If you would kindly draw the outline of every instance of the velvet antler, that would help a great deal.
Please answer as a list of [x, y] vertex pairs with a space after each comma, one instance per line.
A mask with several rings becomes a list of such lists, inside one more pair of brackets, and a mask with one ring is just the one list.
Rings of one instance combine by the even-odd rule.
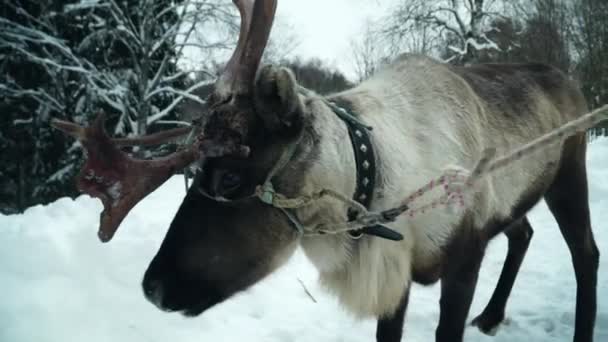
[[215, 85], [215, 92], [220, 98], [224, 99], [237, 94], [241, 95], [250, 93], [259, 64], [268, 41], [269, 36], [276, 10], [277, 0], [233, 0], [234, 4], [238, 7], [241, 18], [240, 34], [236, 48], [225, 68]]
[[110, 139], [104, 129], [104, 115], [100, 114], [90, 127], [86, 127], [60, 120], [52, 120], [52, 126], [72, 136], [80, 141], [87, 153], [88, 158], [78, 177], [77, 184], [80, 191], [102, 200], [104, 206], [98, 234], [101, 241], [106, 242], [110, 240], [129, 211], [142, 199], [161, 185], [173, 174], [201, 157], [219, 157], [230, 154], [245, 157], [249, 155], [249, 147], [240, 144], [246, 133], [249, 118], [244, 115], [243, 106], [249, 107], [250, 101], [239, 102], [239, 98], [251, 95], [256, 73], [266, 46], [274, 18], [277, 0], [232, 0], [239, 10], [241, 18], [241, 27], [237, 46], [225, 69], [214, 86], [215, 104], [227, 104], [231, 111], [219, 111], [205, 128], [209, 130], [209, 136], [197, 139], [194, 143], [166, 157], [150, 160], [135, 159], [120, 150], [119, 146], [146, 145], [157, 144], [191, 132], [189, 128], [180, 128], [143, 137], [122, 139]]
[[77, 179], [77, 186], [80, 191], [101, 199], [104, 209], [101, 214], [98, 235], [102, 242], [107, 242], [113, 237], [119, 226], [130, 210], [147, 195], [155, 190], [177, 171], [187, 166], [199, 158], [198, 142], [165, 157], [151, 160], [134, 159], [121, 150], [117, 146], [148, 145], [158, 144], [189, 133], [192, 128], [179, 128], [143, 137], [128, 139], [111, 139], [105, 131], [104, 126], [105, 116], [102, 112], [95, 120], [91, 126], [85, 127], [69, 122], [55, 119], [51, 122], [52, 126], [70, 135], [79, 140], [86, 151], [87, 159]]

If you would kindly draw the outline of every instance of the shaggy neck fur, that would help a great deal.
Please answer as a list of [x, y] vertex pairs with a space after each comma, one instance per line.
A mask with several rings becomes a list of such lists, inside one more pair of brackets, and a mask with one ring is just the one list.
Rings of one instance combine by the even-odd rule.
[[[320, 272], [320, 281], [328, 290], [336, 295], [344, 306], [357, 316], [382, 316], [393, 313], [403, 294], [404, 286], [409, 280], [409, 245], [412, 240], [408, 238], [399, 243], [366, 236], [358, 240], [354, 240], [347, 234], [303, 238], [301, 244], [305, 253]], [[347, 126], [321, 99], [312, 97], [306, 101], [307, 109], [314, 114], [312, 128], [319, 137], [320, 153], [317, 160], [312, 167], [305, 182], [304, 193], [310, 193], [329, 187], [346, 195], [354, 194], [356, 184], [356, 166]], [[347, 219], [347, 208], [343, 203], [331, 200], [327, 200], [312, 207], [297, 212], [304, 225], [313, 225], [322, 222], [342, 222]], [[384, 197], [383, 191], [379, 189], [374, 197]]]

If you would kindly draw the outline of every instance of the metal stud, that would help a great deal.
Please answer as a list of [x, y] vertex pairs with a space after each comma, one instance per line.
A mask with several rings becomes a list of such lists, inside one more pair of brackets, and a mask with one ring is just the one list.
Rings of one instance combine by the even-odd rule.
[[362, 132], [359, 130], [355, 130], [355, 135], [356, 133], [357, 137], [362, 137]]
[[360, 150], [364, 153], [366, 153], [368, 148], [367, 147], [365, 144], [363, 144], [360, 146]]
[[370, 164], [369, 163], [366, 159], [362, 164], [362, 165], [365, 170], [369, 169]]
[[363, 186], [367, 186], [369, 184], [369, 180], [366, 176], [362, 181]]

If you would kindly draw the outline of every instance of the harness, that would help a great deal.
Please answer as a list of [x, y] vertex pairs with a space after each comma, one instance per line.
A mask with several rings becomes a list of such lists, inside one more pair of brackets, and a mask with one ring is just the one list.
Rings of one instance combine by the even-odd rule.
[[[357, 187], [354, 200], [334, 191], [327, 189], [308, 195], [292, 198], [288, 198], [275, 191], [271, 182], [274, 175], [279, 171], [291, 160], [302, 137], [298, 137], [295, 142], [289, 145], [267, 176], [263, 184], [257, 187], [254, 193], [245, 198], [256, 197], [263, 202], [276, 208], [283, 212], [298, 233], [303, 236], [348, 233], [355, 238], [363, 234], [374, 235], [391, 240], [402, 240], [403, 236], [381, 224], [393, 222], [400, 216], [407, 212], [408, 217], [445, 206], [453, 212], [465, 208], [468, 197], [475, 193], [477, 187], [484, 178], [512, 163], [561, 141], [577, 132], [581, 132], [603, 121], [608, 120], [608, 105], [599, 108], [533, 140], [526, 144], [497, 158], [495, 149], [489, 148], [484, 151], [472, 170], [455, 167], [446, 168], [441, 175], [411, 193], [397, 206], [377, 212], [366, 211], [372, 197], [374, 177], [369, 177], [366, 183], [362, 174], [372, 174], [359, 172], [360, 168], [369, 170], [375, 160], [360, 157], [373, 155], [372, 146], [368, 134], [370, 127], [366, 126], [345, 110], [334, 103], [326, 103], [347, 125], [357, 162]], [[348, 212], [349, 222], [322, 223], [311, 229], [304, 227], [292, 210], [311, 204], [323, 197], [331, 197], [347, 204], [351, 210]], [[427, 204], [414, 208], [409, 207], [412, 203], [418, 200], [434, 188], [441, 188], [445, 193]], [[199, 188], [202, 194], [214, 200], [224, 202], [236, 202], [240, 201], [211, 196]], [[356, 145], [363, 140], [353, 139], [353, 135], [358, 138], [357, 129], [367, 136], [367, 143]], [[367, 168], [363, 166], [366, 159], [370, 164]], [[368, 148], [361, 149], [362, 144]], [[361, 152], [357, 152], [358, 147]]]
[[[379, 220], [365, 218], [373, 198], [374, 187], [377, 176], [375, 155], [369, 132], [373, 129], [363, 123], [342, 106], [333, 101], [324, 101], [332, 110], [347, 126], [355, 158], [357, 179], [355, 192], [352, 199], [347, 198], [341, 194], [329, 189], [324, 189], [317, 193], [311, 195], [294, 198], [288, 198], [275, 191], [272, 181], [273, 177], [285, 167], [292, 159], [302, 138], [303, 132], [287, 147], [267, 175], [264, 182], [256, 188], [254, 193], [244, 198], [233, 200], [218, 196], [212, 196], [203, 189], [198, 188], [200, 193], [213, 200], [226, 203], [235, 203], [249, 198], [256, 197], [262, 202], [275, 208], [282, 212], [299, 235], [306, 236], [333, 234], [347, 232], [351, 238], [358, 239], [364, 235], [372, 235], [391, 240], [398, 241], [404, 239], [401, 234], [377, 222], [391, 222], [395, 219], [385, 215]], [[303, 225], [298, 218], [295, 209], [309, 205], [323, 197], [331, 197], [347, 204], [349, 208], [347, 213], [348, 221], [347, 227], [342, 227], [344, 222], [337, 222], [335, 226], [341, 228], [337, 230], [331, 229], [332, 223], [318, 225], [311, 229]], [[406, 206], [403, 211], [407, 210]]]
[[[339, 118], [344, 121], [347, 127], [354, 153], [356, 168], [356, 177], [357, 179], [355, 192], [353, 196], [353, 200], [360, 203], [368, 210], [373, 199], [375, 184], [377, 178], [376, 169], [376, 159], [372, 142], [370, 136], [371, 127], [364, 124], [355, 117], [350, 110], [346, 110], [349, 106], [348, 102], [337, 100], [327, 102], [330, 107]], [[364, 234], [379, 236], [391, 240], [399, 240], [404, 239], [402, 235], [382, 225], [377, 224], [359, 229], [347, 231], [353, 239], [360, 239]], [[360, 213], [350, 207], [347, 214], [349, 222], [355, 220]]]

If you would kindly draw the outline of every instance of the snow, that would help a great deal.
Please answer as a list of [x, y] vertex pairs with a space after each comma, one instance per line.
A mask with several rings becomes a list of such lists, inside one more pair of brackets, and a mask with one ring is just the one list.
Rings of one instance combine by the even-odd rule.
[[[249, 290], [213, 308], [195, 319], [162, 312], [146, 301], [139, 286], [143, 273], [158, 247], [184, 193], [182, 178], [174, 177], [135, 208], [123, 223], [112, 243], [102, 244], [97, 240], [96, 231], [102, 206], [99, 201], [83, 196], [73, 200], [64, 198], [48, 205], [31, 207], [22, 215], [0, 216], [0, 280], [3, 296], [0, 312], [0, 341], [88, 341], [130, 341], [134, 342], [187, 341], [374, 341], [375, 320], [358, 321], [341, 309], [334, 298], [324, 293], [316, 284], [317, 273], [301, 252], [297, 252], [287, 265]], [[466, 329], [465, 341], [571, 341], [574, 323], [575, 281], [568, 250], [545, 204], [541, 203], [529, 215], [535, 234], [507, 308], [508, 324], [502, 325], [495, 337], [485, 336], [472, 327]], [[588, 158], [592, 220], [599, 249], [604, 253], [599, 270], [598, 293], [598, 313], [595, 335], [596, 341], [608, 341], [608, 262], [605, 256], [608, 244], [608, 210], [608, 139], [600, 138], [591, 142]], [[404, 341], [432, 341], [438, 318], [439, 289], [437, 285], [427, 287], [417, 286], [413, 288], [406, 320]], [[506, 241], [501, 235], [488, 248], [469, 320], [482, 310], [494, 289], [506, 252]], [[313, 303], [300, 283], [304, 283], [318, 302]]]
[[64, 6], [64, 12], [67, 13], [71, 11], [82, 10], [88, 9], [99, 6], [98, 2], [100, 1], [96, 0], [82, 0], [78, 3], [72, 4], [68, 4]]

